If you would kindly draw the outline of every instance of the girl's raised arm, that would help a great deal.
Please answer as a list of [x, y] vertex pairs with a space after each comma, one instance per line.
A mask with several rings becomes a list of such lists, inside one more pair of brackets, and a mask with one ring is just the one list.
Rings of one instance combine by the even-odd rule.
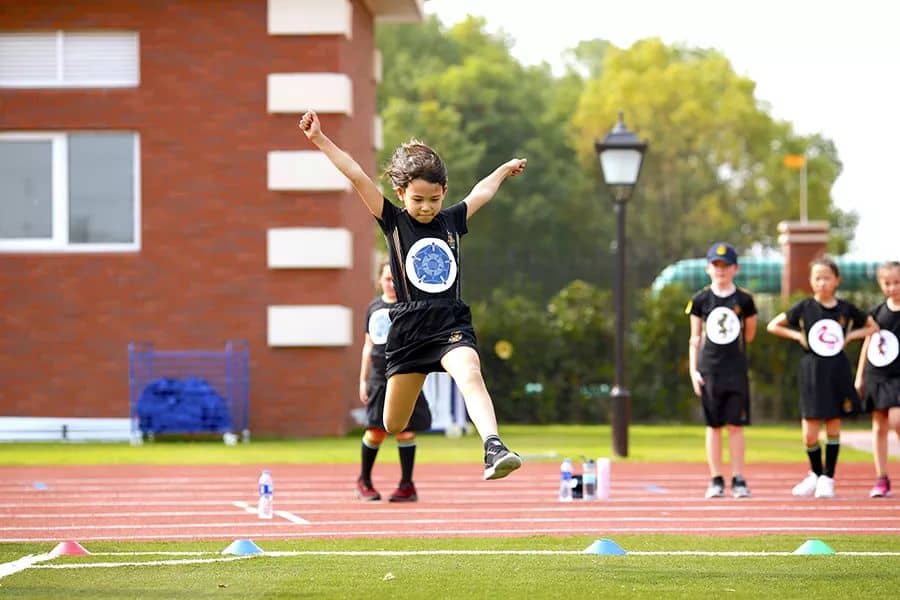
[[323, 133], [317, 116], [314, 111], [307, 111], [300, 120], [299, 127], [311, 142], [328, 157], [328, 158], [350, 182], [371, 213], [377, 218], [381, 218], [383, 207], [383, 196], [376, 184], [350, 155], [341, 149]]
[[500, 186], [507, 177], [517, 176], [523, 172], [527, 163], [527, 159], [513, 159], [499, 167], [493, 172], [475, 185], [467, 197], [463, 200], [467, 206], [467, 220], [473, 216], [477, 211], [493, 198]]

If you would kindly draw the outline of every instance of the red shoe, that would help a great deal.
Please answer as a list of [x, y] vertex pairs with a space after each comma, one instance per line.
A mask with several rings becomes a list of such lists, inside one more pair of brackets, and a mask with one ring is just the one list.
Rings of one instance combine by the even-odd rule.
[[391, 502], [417, 502], [417, 494], [415, 486], [412, 482], [401, 482], [396, 490], [391, 495], [388, 500]]
[[358, 499], [362, 501], [377, 501], [381, 499], [381, 495], [374, 488], [371, 481], [364, 481], [361, 477], [357, 479], [355, 492]]

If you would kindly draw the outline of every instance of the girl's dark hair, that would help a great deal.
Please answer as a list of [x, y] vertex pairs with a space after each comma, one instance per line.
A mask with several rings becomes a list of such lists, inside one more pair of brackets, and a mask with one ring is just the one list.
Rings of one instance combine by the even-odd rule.
[[838, 267], [835, 261], [831, 258], [827, 256], [821, 256], [816, 258], [810, 262], [810, 270], [816, 266], [824, 266], [829, 268], [833, 273], [836, 277], [840, 278], [840, 272]]
[[414, 179], [419, 179], [446, 187], [447, 183], [447, 169], [442, 159], [433, 149], [419, 140], [413, 139], [401, 145], [395, 150], [384, 174], [390, 177], [393, 189], [398, 190], [404, 190]]

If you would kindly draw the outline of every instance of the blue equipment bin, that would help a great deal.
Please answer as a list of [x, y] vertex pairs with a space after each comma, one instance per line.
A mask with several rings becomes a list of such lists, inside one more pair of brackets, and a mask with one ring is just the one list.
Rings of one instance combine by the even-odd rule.
[[131, 429], [132, 439], [163, 433], [228, 433], [241, 432], [244, 440], [249, 440], [249, 347], [245, 341], [231, 341], [226, 343], [224, 351], [191, 350], [163, 351], [155, 350], [153, 344], [144, 342], [129, 343], [129, 384]]

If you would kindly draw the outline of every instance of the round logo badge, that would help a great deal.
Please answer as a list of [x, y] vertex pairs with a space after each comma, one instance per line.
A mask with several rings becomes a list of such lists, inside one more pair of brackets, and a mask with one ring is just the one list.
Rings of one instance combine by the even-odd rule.
[[808, 333], [808, 344], [810, 349], [817, 354], [824, 357], [828, 357], [836, 355], [843, 350], [844, 342], [844, 333], [840, 325], [835, 321], [831, 319], [821, 319], [813, 324]]
[[888, 365], [895, 361], [898, 355], [898, 339], [894, 333], [888, 330], [883, 330], [873, 334], [869, 342], [867, 353], [867, 357], [870, 363], [876, 367], [883, 367]]
[[405, 263], [408, 280], [417, 288], [428, 293], [439, 293], [447, 290], [454, 284], [457, 274], [457, 266], [455, 258], [449, 246], [443, 240], [436, 238], [423, 238], [414, 243], [407, 254]]
[[728, 344], [736, 340], [740, 333], [741, 326], [739, 319], [733, 310], [723, 306], [719, 306], [712, 310], [706, 320], [706, 334], [708, 339], [712, 342], [721, 345]]
[[389, 330], [391, 325], [391, 321], [389, 317], [389, 308], [379, 308], [372, 313], [369, 319], [367, 330], [373, 343], [377, 345], [382, 345], [386, 343]]

